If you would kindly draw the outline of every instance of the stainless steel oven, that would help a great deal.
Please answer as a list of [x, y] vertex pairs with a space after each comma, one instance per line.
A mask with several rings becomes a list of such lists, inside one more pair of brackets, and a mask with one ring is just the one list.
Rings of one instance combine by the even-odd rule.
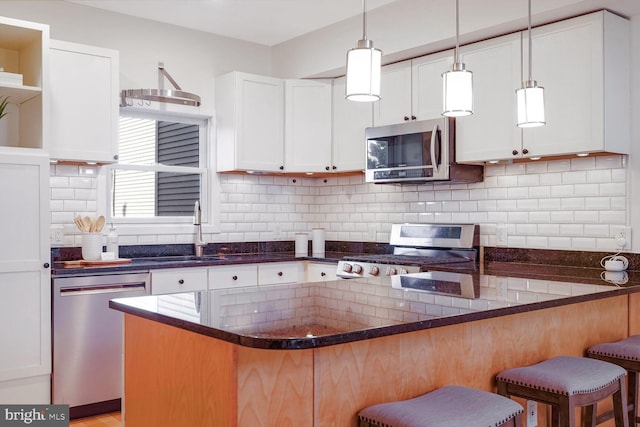
[[53, 279], [52, 301], [53, 353], [52, 402], [56, 404], [70, 404], [70, 419], [119, 410], [122, 395], [123, 323], [123, 314], [108, 307], [109, 299], [149, 294], [149, 275], [145, 272], [135, 273], [65, 277]]

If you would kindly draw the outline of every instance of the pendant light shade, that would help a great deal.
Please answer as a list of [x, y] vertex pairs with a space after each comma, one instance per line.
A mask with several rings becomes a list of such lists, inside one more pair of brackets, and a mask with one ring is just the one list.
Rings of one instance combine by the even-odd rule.
[[367, 39], [366, 32], [366, 0], [363, 0], [363, 35], [362, 39], [357, 41], [356, 48], [350, 49], [347, 54], [347, 62], [346, 91], [345, 95], [346, 99], [353, 101], [366, 102], [376, 101], [380, 99], [380, 84], [381, 62], [382, 54], [381, 50], [374, 48], [371, 40]]
[[517, 104], [517, 127], [536, 127], [546, 125], [544, 99], [544, 87], [538, 86], [532, 75], [532, 48], [531, 25], [531, 0], [528, 0], [528, 31], [529, 53], [529, 79], [523, 83], [522, 88], [516, 90]]
[[458, 0], [456, 0], [456, 43], [454, 63], [451, 70], [447, 71], [442, 74], [443, 84], [443, 116], [454, 117], [464, 116], [473, 114], [473, 76], [472, 72], [465, 69], [465, 64], [459, 61], [458, 55], [459, 45], [459, 25]]
[[517, 100], [517, 109], [518, 113], [517, 120], [517, 125], [520, 127], [535, 127], [545, 125], [544, 88], [537, 86], [537, 81], [526, 81], [523, 88], [516, 90]]

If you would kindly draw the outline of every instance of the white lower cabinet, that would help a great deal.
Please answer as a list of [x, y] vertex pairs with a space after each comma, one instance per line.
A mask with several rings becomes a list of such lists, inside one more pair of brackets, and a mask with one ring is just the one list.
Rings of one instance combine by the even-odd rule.
[[319, 282], [337, 280], [336, 271], [337, 265], [334, 263], [315, 263], [307, 262], [306, 267], [305, 282]]
[[303, 264], [299, 262], [281, 262], [277, 263], [264, 263], [258, 265], [258, 285], [264, 285], [285, 284], [296, 283], [300, 282], [303, 276], [302, 272]]
[[196, 268], [192, 267], [190, 268], [168, 269], [150, 270], [151, 293], [154, 295], [174, 293], [198, 291], [207, 289], [207, 268]]
[[47, 156], [40, 152], [25, 154], [16, 150], [0, 150], [0, 198], [5, 206], [0, 223], [0, 303], [0, 403], [50, 404], [51, 346], [51, 287], [49, 233], [49, 161]]
[[225, 289], [239, 287], [256, 286], [258, 282], [258, 268], [256, 264], [244, 264], [240, 265], [231, 265], [211, 267], [209, 269], [208, 284], [208, 289]]

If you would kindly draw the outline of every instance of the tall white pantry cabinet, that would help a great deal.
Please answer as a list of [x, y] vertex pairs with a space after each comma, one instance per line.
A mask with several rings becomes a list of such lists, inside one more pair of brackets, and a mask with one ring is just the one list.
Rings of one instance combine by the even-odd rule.
[[51, 346], [51, 319], [49, 223], [50, 219], [49, 160], [46, 150], [46, 123], [48, 119], [48, 60], [49, 26], [0, 17], [0, 65], [4, 70], [0, 75], [0, 98], [8, 97], [7, 115], [0, 120], [0, 227], [0, 404], [50, 404]]

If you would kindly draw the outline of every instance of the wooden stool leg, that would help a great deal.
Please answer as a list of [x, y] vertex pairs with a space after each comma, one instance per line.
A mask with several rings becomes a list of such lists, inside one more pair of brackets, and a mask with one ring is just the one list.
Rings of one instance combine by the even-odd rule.
[[628, 371], [628, 398], [627, 403], [629, 410], [629, 424], [634, 426], [640, 421], [638, 418], [638, 372]]
[[597, 403], [596, 404], [585, 406], [583, 426], [587, 427], [585, 426], [591, 427], [595, 427], [596, 425]]
[[614, 407], [615, 423], [616, 427], [629, 427], [628, 410], [626, 400], [627, 397], [626, 382], [624, 377], [619, 379], [619, 390], [613, 394], [613, 403]]

